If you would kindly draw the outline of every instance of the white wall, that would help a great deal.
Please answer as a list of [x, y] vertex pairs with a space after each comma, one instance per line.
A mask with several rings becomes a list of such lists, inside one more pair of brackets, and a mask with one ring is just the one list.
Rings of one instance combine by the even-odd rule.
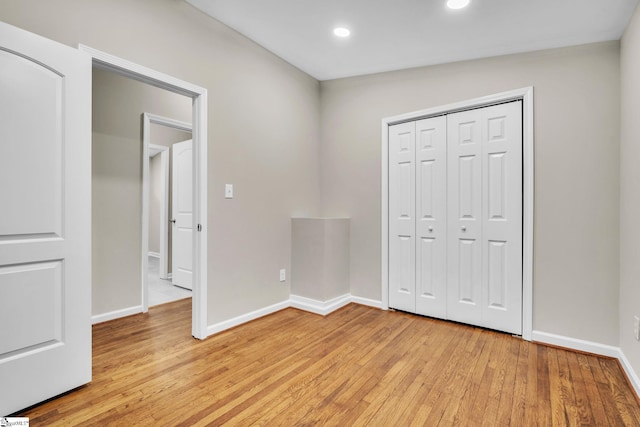
[[618, 336], [618, 222], [619, 114], [619, 45], [617, 41], [598, 44], [477, 60], [322, 82], [321, 87], [321, 183], [323, 216], [351, 216], [351, 290], [354, 295], [380, 300], [381, 246], [380, 184], [381, 162], [380, 122], [381, 118], [533, 85], [535, 94], [535, 190], [533, 327], [537, 330], [617, 346]]
[[640, 217], [640, 9], [636, 9], [631, 21], [623, 36], [621, 43], [621, 104], [620, 195], [620, 334], [620, 346], [636, 373], [640, 373], [640, 343], [635, 340], [633, 334], [633, 316], [640, 316], [640, 229], [637, 222]]
[[[81, 43], [193, 83], [208, 90], [208, 189], [208, 221], [204, 226], [208, 233], [208, 324], [214, 324], [266, 306], [287, 300], [289, 296], [289, 282], [279, 283], [279, 268], [290, 268], [291, 250], [290, 216], [317, 215], [319, 208], [318, 138], [319, 82], [229, 28], [203, 14], [184, 2], [172, 0], [98, 0], [81, 2], [69, 0], [3, 0], [0, 4], [0, 20], [71, 46]], [[126, 301], [113, 301], [100, 309], [111, 310], [135, 303], [132, 297]], [[235, 199], [224, 200], [223, 183], [235, 184]]]

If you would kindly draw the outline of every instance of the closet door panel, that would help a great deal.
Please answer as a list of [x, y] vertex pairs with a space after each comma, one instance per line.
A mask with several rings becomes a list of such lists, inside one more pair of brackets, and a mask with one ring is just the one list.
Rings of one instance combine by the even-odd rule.
[[446, 177], [446, 116], [441, 116], [416, 121], [416, 249], [416, 313], [446, 319], [447, 272], [446, 267], [446, 238], [447, 232]]
[[416, 249], [415, 202], [416, 165], [415, 146], [415, 122], [410, 122], [389, 127], [389, 307], [411, 312], [415, 312], [416, 300], [416, 260], [415, 253]]
[[481, 325], [482, 319], [482, 141], [482, 110], [470, 110], [449, 115], [447, 122], [448, 151], [447, 156], [448, 170], [447, 175], [448, 219], [448, 253], [448, 277], [447, 313], [449, 319], [461, 322]]
[[482, 279], [483, 326], [516, 334], [522, 334], [522, 136], [521, 101], [482, 108], [483, 135], [482, 154], [483, 169], [482, 178], [484, 190], [483, 195], [483, 232], [482, 245], [484, 249], [484, 257]]

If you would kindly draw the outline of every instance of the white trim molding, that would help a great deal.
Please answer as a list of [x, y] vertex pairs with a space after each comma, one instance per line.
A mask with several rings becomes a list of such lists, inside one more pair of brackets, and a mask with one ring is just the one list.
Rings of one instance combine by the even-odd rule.
[[192, 98], [193, 112], [193, 171], [194, 175], [193, 192], [193, 229], [201, 232], [194, 232], [193, 241], [193, 287], [192, 310], [192, 335], [199, 340], [207, 337], [208, 294], [207, 259], [208, 248], [207, 244], [209, 232], [208, 228], [207, 177], [208, 160], [207, 153], [208, 94], [206, 89], [146, 67], [81, 44], [77, 48], [90, 55], [94, 67], [110, 71], [141, 82]]
[[532, 331], [532, 341], [538, 343], [546, 344], [578, 351], [616, 358], [619, 356], [620, 349], [617, 347], [598, 343], [549, 333], [538, 331]]
[[640, 379], [623, 352], [621, 348], [614, 346], [583, 340], [544, 332], [538, 331], [532, 331], [532, 341], [537, 343], [546, 344], [568, 349], [614, 358], [618, 360], [637, 396], [640, 396]]
[[160, 253], [151, 251], [148, 251], [147, 253], [149, 257], [158, 258], [160, 258]]
[[379, 309], [382, 309], [382, 302], [378, 300], [374, 300], [362, 297], [360, 297], [352, 295], [351, 298], [351, 302], [361, 305], [367, 306]]
[[289, 301], [284, 301], [261, 309], [224, 321], [211, 325], [207, 326], [207, 334], [208, 336], [225, 331], [226, 330], [265, 316], [290, 307]]
[[523, 275], [522, 316], [522, 338], [530, 342], [533, 325], [533, 245], [534, 199], [534, 137], [533, 104], [533, 87], [523, 88], [469, 100], [390, 117], [382, 119], [381, 124], [381, 251], [381, 308], [385, 310], [389, 308], [388, 302], [389, 282], [388, 247], [389, 218], [388, 171], [388, 131], [389, 126], [400, 123], [425, 118], [432, 117], [495, 104], [518, 100], [522, 100], [523, 138]]
[[302, 310], [325, 316], [338, 309], [343, 307], [352, 302], [351, 294], [346, 294], [326, 301], [320, 301], [295, 295], [290, 295], [290, 306]]
[[144, 308], [140, 305], [114, 311], [92, 316], [92, 324], [96, 324], [136, 314], [142, 313]]
[[212, 335], [273, 313], [288, 308], [296, 308], [305, 311], [325, 316], [351, 303], [354, 303], [380, 309], [382, 303], [379, 301], [354, 296], [346, 294], [324, 302], [295, 295], [291, 295], [289, 300], [278, 303], [246, 314], [221, 322], [208, 326], [207, 331], [207, 335]]

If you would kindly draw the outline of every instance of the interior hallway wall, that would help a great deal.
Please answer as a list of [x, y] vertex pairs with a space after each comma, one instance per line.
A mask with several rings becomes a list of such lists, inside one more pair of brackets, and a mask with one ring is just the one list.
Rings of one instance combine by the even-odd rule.
[[535, 156], [535, 189], [533, 327], [537, 330], [612, 345], [618, 343], [618, 237], [619, 191], [618, 186], [620, 93], [619, 42], [607, 42], [597, 44], [498, 57], [321, 82], [321, 183], [323, 216], [351, 216], [351, 290], [354, 295], [381, 300], [381, 118], [529, 86], [534, 86]]

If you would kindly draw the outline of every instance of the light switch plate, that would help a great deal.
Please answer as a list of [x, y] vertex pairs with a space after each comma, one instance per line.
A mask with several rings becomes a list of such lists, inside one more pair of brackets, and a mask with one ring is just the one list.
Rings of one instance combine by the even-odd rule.
[[233, 198], [233, 184], [225, 184], [225, 198], [229, 199]]
[[286, 269], [281, 269], [280, 272], [280, 281], [282, 282], [286, 281]]

